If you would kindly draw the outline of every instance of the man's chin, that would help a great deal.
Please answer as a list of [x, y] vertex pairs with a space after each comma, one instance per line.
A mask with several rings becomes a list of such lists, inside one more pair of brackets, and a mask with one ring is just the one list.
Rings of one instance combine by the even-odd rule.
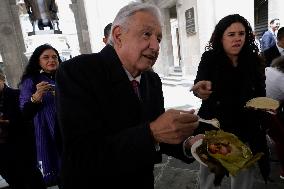
[[153, 68], [152, 67], [148, 67], [146, 71], [153, 71]]
[[151, 63], [152, 64], [148, 63], [150, 64], [145, 64], [142, 66], [140, 66], [140, 70], [143, 71], [153, 70], [152, 69], [153, 64]]
[[152, 65], [152, 64], [148, 66], [145, 68], [145, 71], [153, 70]]

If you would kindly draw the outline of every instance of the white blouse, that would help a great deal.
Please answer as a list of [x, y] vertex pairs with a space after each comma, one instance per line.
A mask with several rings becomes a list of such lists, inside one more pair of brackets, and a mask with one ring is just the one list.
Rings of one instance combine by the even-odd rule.
[[267, 67], [266, 69], [265, 67], [266, 82], [265, 80], [266, 86], [266, 96], [272, 98], [281, 102], [284, 102], [284, 73], [277, 69], [278, 68], [271, 67]]

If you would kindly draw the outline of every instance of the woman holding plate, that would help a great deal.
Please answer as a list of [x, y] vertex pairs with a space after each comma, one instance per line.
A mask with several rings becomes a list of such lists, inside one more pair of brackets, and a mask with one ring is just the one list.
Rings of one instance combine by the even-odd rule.
[[[205, 119], [210, 119], [217, 118], [220, 122], [221, 129], [226, 132], [232, 133], [251, 148], [253, 154], [261, 152], [265, 154], [259, 161], [261, 172], [266, 182], [270, 171], [267, 142], [265, 130], [262, 127], [261, 112], [256, 111], [244, 108], [247, 101], [255, 97], [261, 96], [265, 96], [265, 85], [264, 64], [258, 53], [258, 48], [254, 42], [254, 37], [252, 29], [248, 21], [243, 17], [237, 14], [233, 14], [222, 18], [216, 26], [214, 31], [199, 64], [197, 75], [192, 88], [193, 93], [198, 97], [202, 99], [202, 103], [198, 115]], [[253, 167], [242, 170], [235, 176], [231, 178], [231, 189], [251, 189], [253, 186], [253, 178], [256, 169]], [[219, 187], [220, 183], [214, 183], [214, 176], [205, 165], [200, 165], [200, 188], [206, 189]], [[200, 123], [197, 133], [203, 133], [207, 130], [212, 130], [211, 126]]]

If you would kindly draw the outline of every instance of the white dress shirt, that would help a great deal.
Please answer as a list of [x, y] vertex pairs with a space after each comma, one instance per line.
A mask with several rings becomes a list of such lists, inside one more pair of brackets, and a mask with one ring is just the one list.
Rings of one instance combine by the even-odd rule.
[[278, 45], [276, 42], [276, 48], [277, 46], [279, 53], [282, 55], [280, 56], [284, 56], [284, 48], [283, 48], [279, 46]]
[[271, 67], [267, 67], [265, 68], [266, 82], [265, 80], [266, 86], [266, 96], [272, 98], [281, 102], [284, 102], [284, 73], [277, 69], [278, 68]]

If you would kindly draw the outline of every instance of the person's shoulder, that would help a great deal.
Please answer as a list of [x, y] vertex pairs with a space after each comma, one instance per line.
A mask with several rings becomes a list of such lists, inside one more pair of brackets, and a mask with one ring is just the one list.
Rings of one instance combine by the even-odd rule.
[[218, 58], [218, 55], [215, 51], [211, 50], [207, 50], [208, 51], [204, 51], [202, 54], [201, 60], [202, 59], [203, 60], [211, 60], [216, 58], [217, 56]]
[[56, 73], [56, 78], [64, 77], [68, 75], [68, 77], [74, 77], [83, 79], [88, 80], [88, 78], [95, 78], [103, 76], [102, 72], [106, 71], [105, 70], [105, 66], [104, 62], [102, 62], [101, 54], [99, 53], [94, 53], [90, 54], [85, 54], [79, 55], [60, 64], [60, 65]]
[[6, 86], [5, 88], [5, 92], [7, 96], [12, 97], [18, 98], [17, 97], [19, 96], [20, 92], [20, 90], [16, 88], [11, 88], [13, 87]]
[[213, 50], [207, 50], [203, 52], [202, 55], [203, 56], [213, 56], [215, 54]]
[[91, 54], [82, 54], [74, 57], [61, 63], [59, 67], [59, 69], [78, 69], [82, 67], [85, 67], [86, 65], [94, 62], [97, 61], [99, 55], [97, 54], [99, 53], [93, 53]]
[[277, 51], [278, 53], [278, 49], [275, 43], [273, 46], [272, 44], [272, 46], [268, 48], [263, 51], [264, 54], [269, 54], [274, 51]]
[[19, 89], [10, 87], [11, 86], [4, 85], [6, 86], [6, 90], [10, 91], [11, 92], [16, 93], [20, 91]]
[[273, 72], [278, 71], [276, 68], [272, 67], [266, 67], [265, 69], [265, 73], [269, 73]]
[[97, 53], [93, 53], [89, 54], [84, 54], [78, 55], [65, 61], [60, 64], [61, 65], [70, 65], [84, 62], [88, 62], [94, 59], [95, 59], [95, 58], [97, 55]]
[[153, 84], [161, 84], [161, 79], [159, 75], [152, 69], [150, 70], [144, 72], [144, 73], [147, 77], [148, 80]]
[[283, 81], [284, 77], [283, 78], [284, 74], [283, 72], [282, 72], [278, 69], [274, 67], [266, 67], [265, 70], [265, 74], [267, 80], [267, 78], [271, 78], [271, 77], [276, 79], [276, 81]]
[[151, 77], [156, 78], [160, 78], [158, 74], [152, 69], [150, 70], [148, 70], [144, 72], [146, 74], [150, 76]]
[[28, 75], [23, 78], [21, 82], [21, 85], [24, 85], [22, 84], [27, 85], [33, 85], [33, 83], [34, 83], [38, 80], [39, 76], [39, 74], [36, 74], [32, 75]]
[[268, 30], [264, 32], [262, 36], [266, 36], [271, 34], [272, 33]]

